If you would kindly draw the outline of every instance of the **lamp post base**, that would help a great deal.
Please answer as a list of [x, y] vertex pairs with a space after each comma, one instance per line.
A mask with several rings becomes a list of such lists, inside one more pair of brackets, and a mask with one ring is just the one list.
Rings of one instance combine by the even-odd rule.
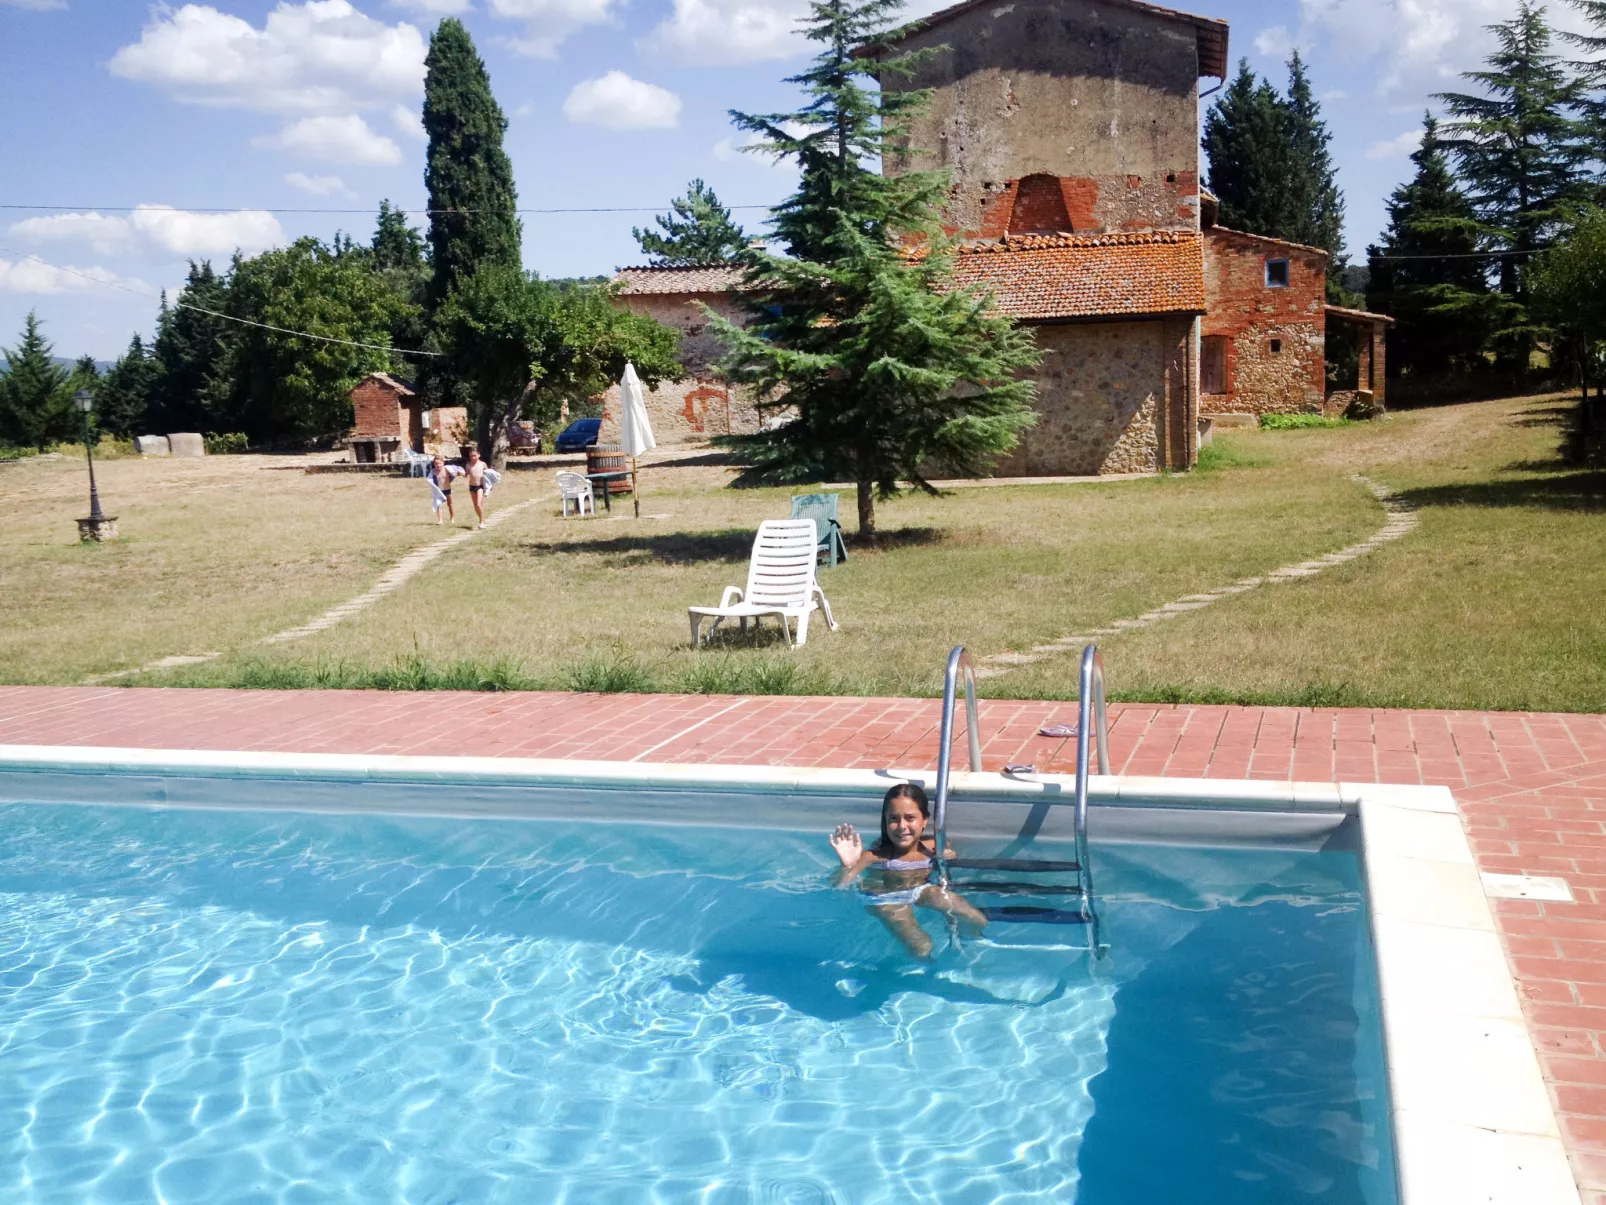
[[118, 533], [116, 516], [103, 517], [78, 518], [79, 537], [81, 542], [100, 542], [116, 538]]

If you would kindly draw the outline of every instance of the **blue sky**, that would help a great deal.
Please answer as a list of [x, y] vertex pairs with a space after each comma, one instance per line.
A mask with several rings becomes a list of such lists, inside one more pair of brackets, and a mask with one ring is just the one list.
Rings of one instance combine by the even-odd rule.
[[[507, 142], [523, 207], [538, 208], [648, 207], [641, 213], [524, 215], [525, 263], [546, 275], [600, 274], [640, 258], [630, 232], [699, 175], [732, 205], [767, 205], [787, 192], [788, 172], [738, 151], [726, 110], [787, 108], [790, 92], [780, 81], [803, 61], [791, 26], [798, 0], [218, 0], [211, 4], [145, 5], [124, 0], [0, 0], [0, 205], [63, 207], [0, 210], [0, 344], [13, 345], [27, 310], [37, 310], [59, 354], [111, 358], [153, 323], [158, 290], [177, 287], [190, 257], [225, 261], [235, 245], [252, 251], [305, 234], [370, 236], [377, 201], [386, 196], [410, 211], [422, 208], [421, 61], [429, 32], [443, 14], [460, 15], [475, 37], [510, 125]], [[1304, 49], [1333, 133], [1352, 251], [1362, 251], [1384, 223], [1384, 198], [1411, 169], [1407, 158], [1424, 106], [1489, 49], [1483, 26], [1513, 13], [1517, 0], [1197, 0], [1187, 7], [1232, 22], [1232, 53], [1280, 81], [1290, 46]], [[756, 226], [763, 212], [744, 209], [737, 216]]]

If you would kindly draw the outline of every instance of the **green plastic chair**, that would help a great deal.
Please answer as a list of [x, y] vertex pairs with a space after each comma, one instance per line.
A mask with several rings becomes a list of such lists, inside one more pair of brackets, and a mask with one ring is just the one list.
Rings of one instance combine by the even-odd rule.
[[791, 497], [791, 519], [813, 519], [818, 536], [817, 559], [823, 556], [827, 567], [833, 567], [841, 560], [848, 559], [837, 515], [840, 494], [823, 493]]

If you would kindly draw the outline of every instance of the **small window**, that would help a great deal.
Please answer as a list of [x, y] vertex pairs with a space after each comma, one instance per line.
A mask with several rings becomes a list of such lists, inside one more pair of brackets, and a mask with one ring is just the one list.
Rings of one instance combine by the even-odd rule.
[[1286, 288], [1290, 286], [1290, 262], [1286, 259], [1271, 259], [1266, 262], [1266, 285], [1270, 288]]
[[1270, 354], [1277, 355], [1281, 354], [1282, 348], [1282, 340], [1278, 338], [1274, 338], [1270, 340]]
[[1202, 340], [1200, 390], [1206, 394], [1224, 394], [1228, 392], [1227, 381], [1228, 338], [1224, 336], [1205, 336]]

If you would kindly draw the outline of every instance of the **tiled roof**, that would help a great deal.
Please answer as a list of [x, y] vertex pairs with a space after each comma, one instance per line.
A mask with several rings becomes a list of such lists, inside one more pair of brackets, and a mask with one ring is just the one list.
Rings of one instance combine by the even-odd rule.
[[1091, 235], [1032, 236], [963, 246], [954, 260], [954, 281], [992, 292], [1002, 313], [1023, 320], [1201, 313], [1206, 310], [1201, 239], [1195, 231], [1158, 231]]
[[629, 267], [620, 270], [613, 279], [624, 295], [658, 294], [663, 295], [725, 292], [740, 287], [746, 270], [733, 264], [690, 267]]
[[370, 379], [375, 379], [398, 393], [408, 396], [414, 396], [415, 392], [412, 383], [382, 371], [377, 371], [370, 374]]

